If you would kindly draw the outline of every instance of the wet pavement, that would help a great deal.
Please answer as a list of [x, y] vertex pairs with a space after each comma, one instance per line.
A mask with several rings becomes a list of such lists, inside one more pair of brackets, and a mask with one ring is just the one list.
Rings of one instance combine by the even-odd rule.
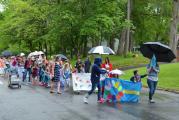
[[161, 91], [157, 91], [154, 98], [155, 98], [156, 104], [149, 104], [148, 101], [147, 90], [143, 89], [140, 102], [136, 104], [98, 104], [96, 101], [96, 96], [94, 93], [89, 99], [89, 104], [83, 104], [83, 95], [76, 95], [66, 92], [61, 95], [53, 94], [49, 94], [49, 89], [40, 87], [26, 86], [23, 85], [21, 89], [9, 89], [7, 86], [7, 82], [1, 78], [0, 79], [0, 120], [179, 120], [179, 94], [175, 94]]

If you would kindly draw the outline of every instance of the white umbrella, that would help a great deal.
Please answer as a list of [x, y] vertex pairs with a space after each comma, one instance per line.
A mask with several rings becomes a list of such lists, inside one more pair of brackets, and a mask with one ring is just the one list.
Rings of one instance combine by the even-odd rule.
[[33, 55], [33, 53], [30, 53], [28, 56], [28, 58], [32, 57]]
[[93, 48], [87, 53], [92, 54], [107, 54], [107, 55], [111, 54], [115, 54], [115, 53], [111, 48], [103, 46], [98, 46]]
[[44, 52], [40, 51], [38, 51], [39, 56], [40, 55], [44, 54]]
[[33, 56], [39, 55], [39, 53], [40, 52], [37, 51], [33, 52]]
[[28, 58], [34, 56], [38, 55], [40, 54], [36, 51], [31, 53], [28, 55]]
[[123, 75], [125, 73], [123, 71], [116, 69], [109, 72], [111, 74]]

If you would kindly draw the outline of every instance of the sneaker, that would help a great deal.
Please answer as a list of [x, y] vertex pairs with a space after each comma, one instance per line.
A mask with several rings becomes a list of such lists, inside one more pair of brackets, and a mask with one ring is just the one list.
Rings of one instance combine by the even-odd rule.
[[46, 88], [50, 88], [52, 86], [48, 85], [47, 84]]
[[105, 100], [102, 98], [96, 102], [100, 103], [104, 103]]
[[155, 103], [155, 101], [153, 100], [149, 100], [149, 103]]
[[89, 95], [87, 94], [84, 96], [87, 98], [89, 98]]
[[31, 82], [27, 82], [29, 84], [33, 84]]
[[86, 97], [84, 97], [83, 100], [85, 104], [88, 104], [88, 98]]
[[41, 82], [39, 82], [39, 86], [43, 86], [43, 83]]
[[50, 91], [50, 93], [54, 93], [54, 91]]
[[62, 92], [57, 92], [57, 94], [62, 94]]

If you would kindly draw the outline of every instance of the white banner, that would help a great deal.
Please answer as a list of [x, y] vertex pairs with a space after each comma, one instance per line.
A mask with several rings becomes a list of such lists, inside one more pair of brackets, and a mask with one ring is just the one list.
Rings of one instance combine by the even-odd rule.
[[91, 82], [90, 77], [91, 73], [74, 73], [72, 74], [73, 86], [73, 91], [87, 91], [91, 90]]
[[[72, 82], [73, 87], [73, 91], [87, 91], [91, 90], [91, 86], [92, 88], [90, 77], [91, 79], [91, 73], [73, 73], [72, 76], [73, 84]], [[101, 75], [101, 80], [103, 80], [107, 77], [105, 75]], [[96, 89], [97, 91], [97, 88]]]

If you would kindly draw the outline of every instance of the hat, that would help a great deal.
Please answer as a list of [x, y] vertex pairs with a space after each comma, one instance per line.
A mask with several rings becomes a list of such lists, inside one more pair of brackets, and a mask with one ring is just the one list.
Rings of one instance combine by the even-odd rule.
[[25, 54], [24, 53], [20, 53], [20, 56], [25, 56]]
[[95, 64], [100, 65], [102, 63], [102, 59], [100, 58], [95, 58], [94, 63]]

